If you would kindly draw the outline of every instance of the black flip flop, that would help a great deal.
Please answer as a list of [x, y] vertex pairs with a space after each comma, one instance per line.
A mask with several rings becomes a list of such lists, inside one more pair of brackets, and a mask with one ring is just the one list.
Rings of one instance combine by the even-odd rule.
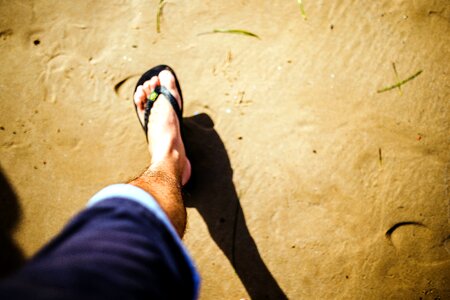
[[[180, 126], [180, 130], [183, 137], [183, 125], [182, 121], [183, 105], [183, 98], [180, 85], [175, 73], [169, 66], [165, 65], [158, 65], [145, 72], [138, 81], [134, 90], [133, 97], [133, 101], [138, 119], [145, 133], [147, 141], [148, 143], [148, 124], [149, 118], [151, 111], [152, 106], [157, 99], [160, 94], [164, 95], [168, 100], [172, 106], [178, 118]], [[158, 75], [162, 70], [167, 70], [172, 73], [175, 79], [176, 87], [180, 96], [181, 100], [181, 108], [180, 108], [176, 99], [170, 92], [168, 89], [162, 86], [157, 86], [153, 92], [148, 96], [146, 105], [145, 106], [144, 123], [142, 123], [138, 113], [138, 109], [134, 101], [134, 94], [136, 91], [138, 86], [142, 85], [153, 77]]]

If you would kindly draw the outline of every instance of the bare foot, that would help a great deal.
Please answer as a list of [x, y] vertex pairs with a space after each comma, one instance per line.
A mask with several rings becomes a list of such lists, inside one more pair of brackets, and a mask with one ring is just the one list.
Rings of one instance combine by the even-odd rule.
[[[149, 150], [151, 157], [151, 163], [150, 168], [168, 162], [172, 163], [174, 167], [173, 171], [175, 176], [182, 185], [185, 185], [191, 176], [191, 166], [189, 160], [187, 159], [183, 142], [181, 138], [180, 123], [174, 110], [167, 98], [162, 93], [152, 107], [149, 119], [148, 132]], [[172, 73], [167, 70], [162, 70], [159, 75], [153, 77], [137, 88], [134, 98], [140, 120], [144, 123], [144, 110], [148, 95], [159, 85], [166, 87], [176, 99], [181, 109], [182, 106], [181, 98], [176, 87], [175, 79]]]

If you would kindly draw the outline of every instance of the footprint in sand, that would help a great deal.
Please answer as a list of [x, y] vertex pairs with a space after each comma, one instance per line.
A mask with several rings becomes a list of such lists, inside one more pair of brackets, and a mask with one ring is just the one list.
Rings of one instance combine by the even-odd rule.
[[386, 237], [396, 249], [399, 255], [422, 264], [429, 265], [434, 265], [447, 262], [450, 260], [450, 254], [449, 250], [450, 242], [450, 235], [444, 238], [420, 222], [408, 221], [410, 222], [400, 222], [393, 225], [386, 233]]
[[13, 31], [11, 29], [8, 29], [0, 31], [0, 40], [6, 41], [8, 39], [13, 35]]
[[114, 86], [114, 92], [122, 99], [127, 100], [131, 99], [132, 93], [134, 90], [135, 85], [138, 80], [139, 76], [137, 75], [130, 75], [117, 82]]

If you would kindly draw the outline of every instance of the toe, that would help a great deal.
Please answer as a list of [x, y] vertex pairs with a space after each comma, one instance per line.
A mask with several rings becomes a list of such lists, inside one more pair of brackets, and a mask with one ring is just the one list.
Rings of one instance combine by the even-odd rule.
[[152, 91], [160, 84], [159, 79], [156, 75], [149, 80], [145, 82], [144, 81], [143, 88], [146, 94], [146, 97], [151, 94]]
[[143, 110], [144, 108], [146, 95], [141, 84], [140, 86], [138, 86], [134, 95], [134, 101], [139, 110]]
[[145, 107], [147, 100], [147, 96], [151, 94], [151, 93], [159, 83], [159, 80], [157, 76], [153, 76], [150, 80], [146, 81], [143, 85], [138, 86], [134, 95], [134, 102], [137, 108], [138, 114], [142, 124], [144, 121], [144, 113]]
[[141, 123], [141, 125], [144, 121], [144, 112], [146, 99], [146, 95], [143, 89], [143, 86], [141, 85], [139, 86], [138, 86], [134, 95], [134, 102], [136, 106], [138, 115]]

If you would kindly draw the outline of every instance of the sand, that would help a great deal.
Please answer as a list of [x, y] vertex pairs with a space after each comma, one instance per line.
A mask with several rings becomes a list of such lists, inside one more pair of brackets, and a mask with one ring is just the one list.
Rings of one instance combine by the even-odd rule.
[[[131, 103], [134, 84], [141, 73], [156, 64], [167, 63], [177, 71], [185, 99], [187, 146], [194, 168], [192, 183], [185, 195], [190, 220], [184, 240], [202, 274], [201, 299], [381, 299], [450, 299], [449, 151], [450, 89], [450, 6], [447, 0], [303, 1], [308, 19], [302, 18], [296, 1], [166, 1], [159, 35], [156, 31], [156, 13], [159, 1], [0, 1], [0, 95], [1, 231], [2, 275], [15, 269], [60, 231], [64, 224], [82, 208], [90, 196], [109, 183], [125, 182], [140, 173], [149, 163], [145, 140]], [[261, 38], [228, 34], [198, 35], [218, 28], [250, 30]], [[422, 71], [420, 75], [397, 89], [377, 94], [377, 90]], [[394, 74], [393, 61], [399, 74]]]

